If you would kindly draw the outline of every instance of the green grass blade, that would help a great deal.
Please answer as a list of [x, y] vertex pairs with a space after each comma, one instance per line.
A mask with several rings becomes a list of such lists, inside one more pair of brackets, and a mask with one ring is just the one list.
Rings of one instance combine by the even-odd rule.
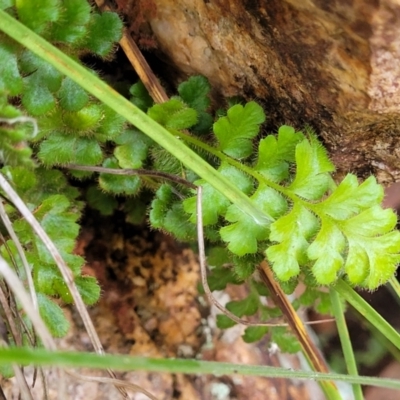
[[400, 349], [400, 334], [385, 320], [357, 293], [346, 283], [342, 280], [339, 280], [336, 284], [334, 288], [345, 300], [349, 303], [366, 319], [388, 339], [398, 349]]
[[400, 301], [400, 284], [397, 279], [396, 276], [393, 276], [388, 282], [393, 291], [397, 298], [397, 301]]
[[56, 366], [67, 368], [83, 368], [110, 369], [122, 371], [136, 371], [134, 370], [170, 373], [198, 374], [229, 375], [237, 374], [245, 376], [262, 376], [272, 378], [284, 378], [323, 381], [341, 381], [354, 384], [383, 387], [400, 390], [400, 380], [347, 375], [330, 373], [326, 374], [304, 371], [297, 371], [283, 368], [255, 365], [242, 365], [226, 363], [185, 359], [175, 359], [149, 358], [114, 355], [99, 355], [91, 353], [67, 352], [52, 352], [42, 349], [20, 348], [0, 348], [0, 365], [7, 365], [11, 363], [16, 363], [21, 365]]
[[[353, 376], [357, 376], [358, 372], [354, 354], [345, 319], [343, 306], [339, 296], [338, 292], [331, 288], [330, 291], [330, 297], [332, 306], [332, 310], [335, 317], [342, 348], [347, 368], [348, 373]], [[362, 390], [360, 385], [354, 384], [353, 387], [353, 391], [355, 400], [363, 400], [363, 395]]]

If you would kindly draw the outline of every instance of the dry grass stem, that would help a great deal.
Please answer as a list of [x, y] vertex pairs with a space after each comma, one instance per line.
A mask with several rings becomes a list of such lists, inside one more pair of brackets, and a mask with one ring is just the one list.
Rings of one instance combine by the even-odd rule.
[[32, 300], [33, 305], [36, 310], [38, 309], [38, 302], [30, 267], [26, 258], [25, 253], [19, 240], [12, 226], [12, 224], [5, 210], [3, 203], [0, 200], [0, 217], [6, 229], [14, 243], [16, 247], [19, 256], [23, 265], [25, 272], [29, 290]]

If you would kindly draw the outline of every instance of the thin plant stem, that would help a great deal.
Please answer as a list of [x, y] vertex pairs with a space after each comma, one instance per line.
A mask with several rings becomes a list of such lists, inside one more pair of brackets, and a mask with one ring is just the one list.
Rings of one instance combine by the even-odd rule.
[[[357, 366], [347, 326], [345, 319], [343, 306], [339, 294], [332, 288], [330, 288], [330, 296], [332, 308], [332, 311], [335, 317], [341, 344], [347, 368], [348, 373], [353, 376], [357, 376], [358, 374]], [[355, 400], [363, 400], [363, 395], [361, 387], [359, 384], [354, 384], [352, 387]]]
[[193, 189], [197, 189], [197, 186], [190, 182], [176, 175], [165, 173], [160, 171], [156, 171], [143, 169], [122, 169], [110, 168], [94, 166], [90, 166], [71, 164], [67, 164], [63, 168], [74, 170], [86, 171], [97, 172], [107, 174], [119, 175], [134, 176], [146, 176], [170, 181], [179, 184], [184, 185]]
[[[23, 285], [14, 271], [10, 267], [4, 259], [0, 255], [0, 273], [17, 298], [18, 298], [23, 308], [30, 319], [37, 333], [46, 349], [56, 351], [56, 345], [51, 335], [43, 321], [37, 309], [33, 308], [32, 302]], [[59, 379], [59, 391], [61, 398], [65, 398], [66, 388], [64, 372], [65, 371], [58, 369]], [[14, 364], [20, 364], [16, 361], [13, 361]], [[20, 376], [19, 372], [17, 375]]]
[[88, 382], [93, 382], [107, 384], [111, 384], [115, 386], [122, 387], [136, 393], [141, 393], [145, 395], [152, 400], [158, 400], [156, 397], [146, 390], [138, 385], [132, 383], [117, 379], [112, 379], [105, 377], [99, 377], [85, 376], [68, 370], [68, 374], [76, 379]]
[[21, 303], [23, 308], [29, 317], [36, 331], [43, 343], [45, 347], [51, 350], [55, 350], [56, 346], [54, 341], [51, 335], [40, 316], [37, 309], [33, 307], [31, 298], [26, 292], [24, 287], [16, 273], [12, 270], [4, 259], [0, 256], [0, 273], [3, 277], [15, 295]]
[[37, 310], [38, 308], [38, 304], [36, 292], [32, 276], [31, 269], [27, 260], [25, 254], [24, 250], [14, 230], [11, 222], [5, 210], [3, 203], [0, 200], [0, 217], [7, 231], [14, 243], [21, 261], [24, 268], [29, 290], [32, 300], [33, 307]]

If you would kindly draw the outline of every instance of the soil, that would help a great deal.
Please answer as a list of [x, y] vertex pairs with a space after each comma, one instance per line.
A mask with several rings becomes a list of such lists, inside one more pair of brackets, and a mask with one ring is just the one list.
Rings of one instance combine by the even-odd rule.
[[[152, 357], [184, 357], [254, 365], [284, 366], [288, 368], [303, 368], [304, 361], [296, 355], [279, 354], [267, 336], [263, 341], [252, 344], [245, 344], [241, 338], [244, 328], [239, 325], [223, 332], [216, 328], [215, 322], [216, 310], [209, 307], [205, 298], [198, 293], [199, 267], [196, 254], [188, 247], [174, 241], [170, 236], [149, 230], [147, 226], [135, 226], [125, 222], [123, 215], [115, 215], [111, 218], [102, 217], [95, 212], [90, 212], [85, 220], [76, 251], [86, 257], [85, 273], [96, 276], [102, 288], [102, 294], [98, 303], [90, 309], [90, 314], [107, 353], [136, 355]], [[320, 391], [315, 382], [303, 382], [259, 377], [225, 376], [195, 376], [176, 374], [161, 374], [141, 372], [117, 374], [117, 377], [140, 386], [161, 400], [221, 400], [270, 399], [275, 400], [322, 399]], [[67, 375], [68, 396], [72, 399], [101, 400], [118, 398], [118, 392], [110, 385], [81, 381]], [[58, 344], [60, 349], [83, 351], [92, 351], [87, 335], [78, 316], [72, 307], [66, 307], [65, 311], [71, 323], [71, 331]], [[222, 303], [242, 297], [246, 294], [244, 287], [230, 286], [225, 293], [216, 294]], [[48, 371], [49, 399], [57, 399], [58, 375], [53, 371]], [[1, 384], [8, 400], [18, 399], [18, 389], [12, 380]], [[33, 390], [35, 400], [43, 397], [43, 388], [39, 381]], [[80, 370], [79, 375], [106, 376], [98, 371]], [[141, 393], [132, 393], [130, 398], [136, 400], [148, 398]]]

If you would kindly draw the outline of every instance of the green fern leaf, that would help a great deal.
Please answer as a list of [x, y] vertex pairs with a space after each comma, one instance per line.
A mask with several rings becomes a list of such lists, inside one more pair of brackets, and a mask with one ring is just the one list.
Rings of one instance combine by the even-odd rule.
[[75, 279], [75, 282], [84, 302], [88, 305], [92, 305], [96, 303], [100, 296], [100, 287], [97, 282], [95, 278], [90, 276], [80, 276]]
[[143, 83], [140, 81], [130, 87], [129, 92], [132, 96], [130, 99], [131, 102], [143, 111], [147, 113], [147, 110], [153, 106], [153, 100], [149, 94]]
[[[21, 76], [19, 71], [17, 59], [18, 49], [16, 45], [5, 40], [2, 40], [0, 44], [0, 92], [4, 92], [12, 96], [15, 96], [22, 92], [23, 85], [23, 80]], [[4, 109], [2, 106], [0, 109]]]
[[102, 151], [97, 141], [92, 138], [80, 137], [74, 137], [76, 136], [53, 133], [50, 137], [44, 140], [40, 145], [40, 149], [38, 156], [45, 165], [56, 165], [72, 163], [91, 165], [96, 165], [102, 162], [103, 156]]
[[25, 0], [15, 0], [16, 9], [19, 18], [22, 23], [37, 33], [45, 33], [49, 23], [57, 21], [60, 14], [60, 2], [57, 0], [39, 0], [35, 1]]
[[271, 327], [271, 341], [277, 344], [281, 352], [286, 353], [296, 353], [301, 350], [301, 346], [297, 339], [292, 332], [288, 331], [285, 327]]
[[[204, 180], [199, 180], [194, 183], [203, 186], [202, 206], [203, 204], [203, 224], [204, 226], [216, 224], [220, 215], [224, 215], [230, 204], [229, 200], [222, 194]], [[218, 170], [221, 174], [223, 176], [235, 183], [237, 187], [247, 194], [249, 194], [253, 188], [253, 182], [248, 176], [236, 168], [224, 163], [222, 163]], [[191, 215], [190, 220], [192, 223], [196, 223], [197, 217], [197, 212], [196, 205], [197, 197], [194, 196], [183, 201], [184, 210]]]
[[154, 227], [165, 230], [174, 234], [179, 240], [186, 241], [195, 239], [196, 235], [196, 226], [188, 221], [187, 214], [184, 212], [182, 203], [176, 201], [176, 197], [174, 194], [170, 185], [164, 184], [157, 190], [155, 199], [152, 202], [149, 217], [151, 223]]
[[295, 178], [288, 188], [297, 195], [309, 200], [319, 200], [332, 185], [333, 181], [329, 173], [334, 171], [334, 167], [327, 155], [325, 150], [314, 136], [310, 136], [310, 140], [304, 140], [296, 146], [296, 173]]
[[170, 130], [183, 130], [189, 128], [197, 123], [197, 112], [192, 108], [188, 108], [185, 103], [180, 100], [176, 98], [173, 98], [168, 101], [164, 103], [155, 105], [148, 110], [148, 115], [157, 122], [162, 125], [166, 128]]
[[[104, 173], [101, 173], [99, 179], [99, 184], [101, 188], [107, 192], [118, 194], [133, 195], [138, 193], [141, 185], [141, 179], [137, 176], [121, 176]], [[113, 158], [107, 158], [103, 163], [103, 167], [110, 168], [118, 169], [119, 168], [117, 160]]]
[[202, 76], [192, 76], [186, 81], [180, 84], [178, 88], [178, 92], [186, 104], [197, 111], [198, 115], [198, 123], [192, 127], [191, 131], [196, 134], [204, 134], [210, 132], [213, 121], [212, 116], [206, 112], [210, 105], [210, 100], [209, 95], [211, 87], [207, 79]]
[[121, 39], [123, 25], [122, 22], [116, 13], [109, 12], [105, 12], [101, 14], [92, 14], [89, 24], [87, 26], [87, 31], [85, 35], [85, 40], [82, 46], [87, 48], [94, 53], [102, 57], [106, 57], [112, 50], [115, 42], [117, 42]]
[[298, 275], [300, 271], [300, 265], [304, 265], [308, 260], [306, 252], [309, 246], [308, 240], [313, 237], [319, 228], [319, 224], [317, 218], [301, 204], [296, 203], [290, 213], [280, 218], [271, 225], [270, 241], [280, 242], [269, 247], [266, 251], [267, 256], [272, 265], [273, 270], [280, 280], [286, 281]]
[[20, 61], [20, 70], [25, 75], [24, 82], [24, 90], [21, 101], [31, 115], [41, 115], [51, 110], [55, 107], [56, 101], [55, 103], [54, 93], [60, 89], [62, 81], [62, 75], [53, 67], [48, 63], [32, 53], [26, 49], [21, 56]]
[[64, 337], [67, 333], [69, 328], [69, 324], [61, 308], [46, 296], [38, 292], [37, 294], [39, 309], [40, 314], [52, 335], [55, 337]]
[[55, 41], [71, 44], [75, 44], [85, 36], [86, 32], [86, 26], [90, 19], [90, 13], [91, 9], [89, 3], [81, 0], [63, 0], [60, 15], [56, 23], [52, 24], [52, 29], [50, 37]]
[[211, 87], [206, 77], [200, 76], [192, 76], [186, 81], [180, 84], [178, 88], [178, 92], [180, 96], [185, 102], [187, 104], [198, 112], [206, 110], [210, 105], [209, 92], [210, 94]]
[[229, 109], [226, 117], [221, 117], [218, 121], [214, 123], [213, 128], [215, 134], [219, 142], [219, 149], [229, 156], [238, 159], [242, 159], [250, 156], [253, 150], [252, 144], [252, 140], [259, 132], [260, 126], [265, 120], [265, 115], [263, 110], [256, 102], [249, 102], [244, 107], [238, 103]]
[[245, 343], [252, 343], [256, 342], [260, 340], [266, 335], [268, 331], [268, 327], [264, 326], [250, 326], [245, 329], [244, 335], [243, 333], [242, 337]]
[[[269, 239], [269, 232], [268, 225], [261, 225], [252, 220], [244, 213], [234, 205], [230, 205], [224, 218], [233, 224], [221, 228], [220, 232], [222, 240], [228, 243], [228, 247], [231, 252], [239, 256], [256, 253], [258, 249], [258, 241]], [[278, 192], [268, 187], [260, 186], [254, 194], [250, 198], [264, 211], [265, 215], [269, 217], [271, 222], [278, 216], [282, 215], [287, 209], [287, 202]]]
[[114, 151], [114, 155], [118, 161], [121, 168], [126, 168], [137, 169], [142, 167], [143, 161], [147, 158], [149, 147], [154, 142], [138, 130], [124, 130], [114, 141], [118, 144]]
[[379, 206], [375, 206], [343, 222], [342, 229], [349, 243], [349, 248], [346, 263], [344, 268], [350, 282], [354, 285], [359, 284], [370, 289], [374, 289], [388, 280], [394, 273], [400, 260], [400, 231], [393, 231], [397, 221], [397, 217], [391, 209], [384, 210]]
[[270, 135], [260, 141], [259, 146], [258, 159], [254, 170], [258, 171], [267, 178], [273, 180], [271, 181], [279, 182], [289, 177], [289, 163], [293, 163], [295, 160], [295, 153], [296, 145], [305, 138], [302, 133], [298, 132], [296, 133], [292, 127], [286, 126], [280, 126], [277, 137]]
[[125, 119], [120, 115], [107, 106], [102, 105], [102, 116], [101, 123], [97, 126], [95, 131], [93, 134], [96, 139], [103, 143], [107, 141], [114, 140], [117, 136], [121, 134], [126, 123]]
[[67, 111], [76, 112], [82, 109], [86, 105], [89, 100], [89, 97], [86, 91], [82, 89], [80, 85], [73, 81], [69, 78], [65, 78], [62, 83], [61, 87], [57, 95], [60, 100], [60, 104], [63, 109]]
[[312, 271], [319, 284], [324, 285], [328, 285], [334, 282], [337, 278], [337, 274], [344, 264], [343, 253], [346, 246], [346, 241], [344, 236], [340, 230], [332, 220], [328, 218], [324, 218], [322, 221], [321, 229], [313, 242], [309, 247], [307, 251], [307, 254], [310, 260], [317, 260], [312, 267]]
[[358, 185], [358, 181], [356, 176], [348, 173], [347, 175], [330, 196], [317, 205], [317, 209], [327, 214], [337, 220], [345, 220], [361, 211], [381, 203], [384, 195], [382, 186], [377, 184], [375, 177], [371, 176], [366, 180], [362, 184]]

